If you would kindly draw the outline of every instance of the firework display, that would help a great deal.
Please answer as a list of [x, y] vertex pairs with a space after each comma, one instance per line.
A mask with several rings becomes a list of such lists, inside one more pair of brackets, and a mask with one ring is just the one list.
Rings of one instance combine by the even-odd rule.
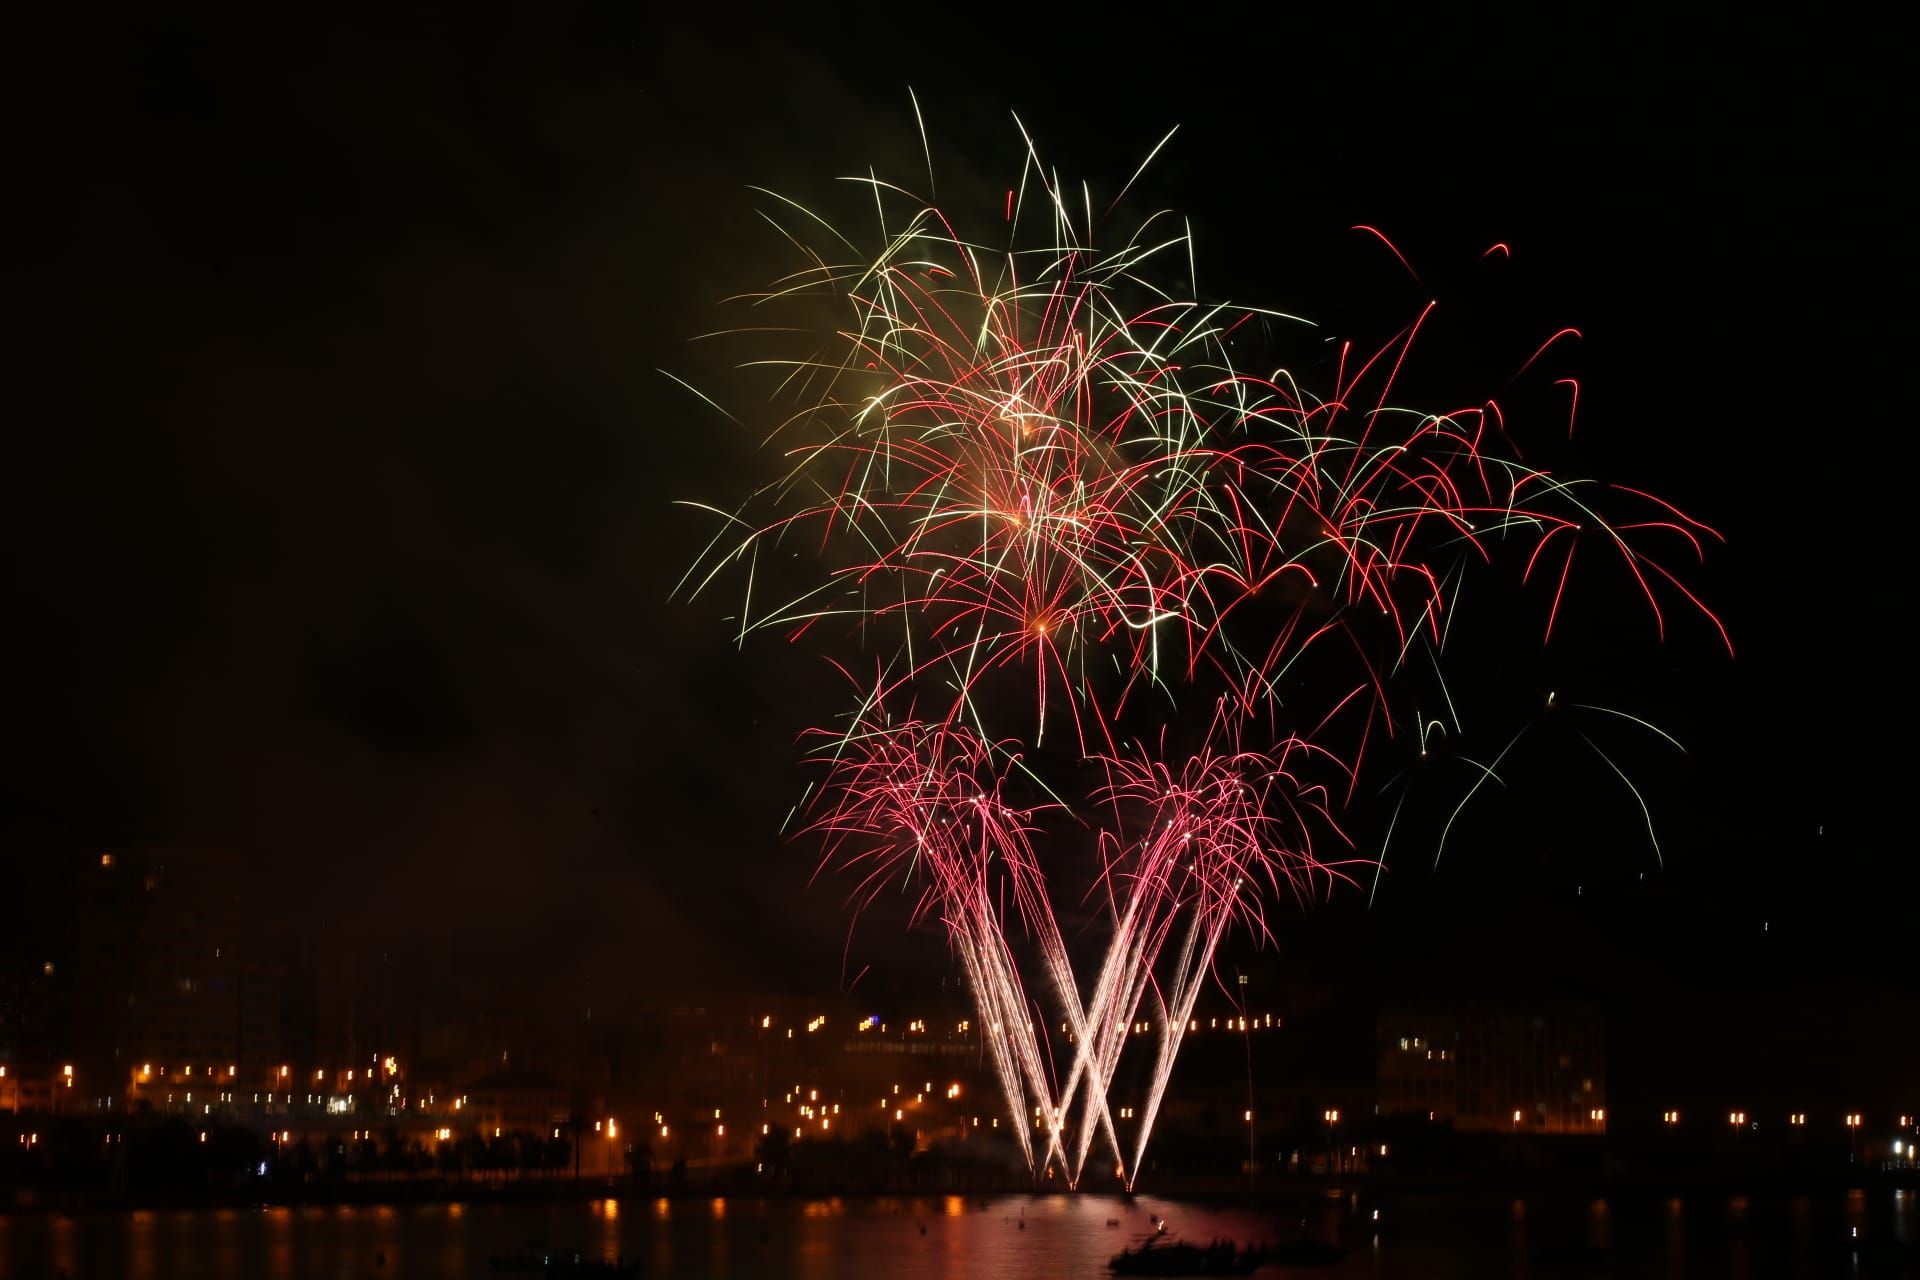
[[[825, 777], [810, 797], [808, 827], [854, 879], [856, 903], [905, 888], [919, 918], [942, 927], [975, 1001], [982, 1042], [1027, 1161], [1077, 1184], [1096, 1148], [1133, 1184], [1200, 992], [1231, 929], [1268, 930], [1267, 903], [1321, 893], [1385, 856], [1354, 848], [1341, 824], [1375, 743], [1428, 732], [1395, 692], [1410, 669], [1441, 678], [1448, 624], [1467, 581], [1529, 586], [1542, 603], [1533, 645], [1550, 638], [1571, 583], [1606, 557], [1623, 567], [1661, 630], [1675, 601], [1721, 628], [1668, 561], [1698, 558], [1715, 532], [1648, 493], [1565, 478], [1526, 462], [1498, 399], [1433, 413], [1392, 403], [1427, 314], [1371, 350], [1342, 343], [1319, 390], [1284, 369], [1245, 367], [1275, 330], [1306, 332], [1305, 322], [1275, 311], [1198, 300], [1190, 233], [1164, 213], [1112, 238], [1113, 211], [1056, 178], [1029, 148], [1017, 186], [982, 204], [966, 231], [930, 198], [872, 177], [859, 179], [876, 218], [871, 250], [800, 205], [778, 198], [777, 217], [802, 266], [750, 302], [782, 320], [756, 328], [756, 363], [776, 370], [785, 409], [767, 439], [783, 460], [780, 477], [731, 511], [682, 584], [690, 597], [724, 580], [740, 589], [736, 639], [766, 630], [817, 650], [852, 678], [846, 719], [806, 732]], [[1123, 1127], [1108, 1099], [1126, 1054], [1144, 1054], [1145, 1102]], [[1547, 370], [1566, 330], [1515, 361], [1516, 377], [1579, 390]], [[1094, 954], [1075, 954], [1059, 915], [1071, 904], [1101, 924]]]

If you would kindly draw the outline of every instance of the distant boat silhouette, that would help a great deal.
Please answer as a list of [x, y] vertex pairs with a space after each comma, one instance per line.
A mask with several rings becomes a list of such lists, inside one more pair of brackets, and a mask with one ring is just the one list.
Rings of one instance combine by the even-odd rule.
[[1205, 1247], [1165, 1239], [1156, 1233], [1135, 1248], [1124, 1250], [1109, 1261], [1109, 1269], [1120, 1275], [1164, 1276], [1248, 1275], [1266, 1260], [1255, 1251], [1240, 1251], [1231, 1241], [1216, 1241]]

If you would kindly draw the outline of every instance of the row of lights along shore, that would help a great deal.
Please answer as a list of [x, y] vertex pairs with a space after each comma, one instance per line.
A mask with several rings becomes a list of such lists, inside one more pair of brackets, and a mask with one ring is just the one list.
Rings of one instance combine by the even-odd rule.
[[[801, 1118], [817, 1121], [822, 1132], [831, 1132], [831, 1116], [840, 1113], [837, 1103], [830, 1107], [800, 1106]], [[378, 1072], [390, 1077], [399, 1074], [399, 1064], [390, 1056], [373, 1055], [370, 1066], [364, 1073], [370, 1083]], [[1725, 1118], [1728, 1127], [1737, 1130], [1761, 1127], [1745, 1110], [1734, 1109], [1727, 1112]], [[142, 1064], [136, 1078], [138, 1085], [173, 1074], [164, 1066], [156, 1073], [151, 1064]], [[292, 1087], [292, 1068], [286, 1064], [269, 1070], [270, 1079], [288, 1088]], [[1858, 1131], [1865, 1126], [1864, 1112], [1845, 1112], [1842, 1117], [1842, 1126], [1849, 1131]], [[904, 1099], [883, 1097], [879, 1104], [882, 1110], [893, 1110], [895, 1121], [904, 1120]], [[612, 1140], [619, 1131], [615, 1120], [610, 1118], [594, 1123], [593, 1130]], [[1785, 1118], [1785, 1126], [1794, 1129], [1807, 1128], [1808, 1112], [1789, 1112]], [[75, 1069], [71, 1063], [61, 1066], [59, 1080], [64, 1089], [72, 1090], [75, 1084]], [[1681, 1125], [1681, 1112], [1675, 1108], [1661, 1112], [1661, 1122], [1671, 1130]], [[661, 1138], [669, 1138], [671, 1131], [665, 1115], [655, 1112], [654, 1121]], [[1603, 1126], [1608, 1118], [1606, 1108], [1591, 1108], [1588, 1117], [1590, 1123]], [[827, 1019], [821, 1014], [805, 1024], [806, 1033], [815, 1034], [824, 1028]], [[714, 1135], [723, 1138], [727, 1131], [717, 1108], [711, 1117]], [[1896, 1155], [1920, 1149], [1920, 1145], [1896, 1139], [1892, 1148]], [[1260, 1026], [1261, 1019], [1249, 1024], [1228, 1018], [1227, 1030], [1251, 1030]], [[1915, 1115], [1903, 1114], [1898, 1117], [1898, 1129], [1905, 1131], [1916, 1128]], [[857, 1030], [886, 1029], [876, 1016], [855, 1025]], [[1321, 1118], [1329, 1125], [1337, 1125], [1342, 1117], [1338, 1109], [1327, 1109]], [[908, 1034], [926, 1034], [926, 1024], [919, 1019], [907, 1023]], [[224, 1073], [229, 1082], [235, 1082], [241, 1073], [237, 1065], [228, 1065]], [[1515, 1109], [1511, 1117], [1516, 1128], [1525, 1125], [1526, 1112]], [[962, 1089], [955, 1083], [947, 1087], [946, 1096], [949, 1101], [956, 1101]], [[441, 1127], [434, 1136], [441, 1141], [452, 1140], [452, 1127]], [[924, 1101], [924, 1095], [934, 1090], [930, 1081], [911, 1101], [914, 1105]], [[774, 1019], [770, 1016], [759, 1019], [761, 1030], [770, 1030]], [[315, 1084], [323, 1084], [328, 1073], [321, 1069], [314, 1073]], [[1133, 1107], [1120, 1108], [1121, 1119], [1133, 1119]], [[205, 1075], [216, 1079], [220, 1073], [217, 1067], [205, 1067]], [[1136, 1033], [1148, 1030], [1152, 1024], [1142, 1023], [1129, 1028]], [[970, 1028], [966, 1022], [959, 1022], [954, 1029], [964, 1035]], [[458, 1111], [466, 1099], [453, 1098], [451, 1109]], [[350, 1068], [344, 1073], [347, 1081], [354, 1081], [357, 1071]], [[193, 1067], [184, 1067], [180, 1073], [189, 1079], [193, 1074]], [[8, 1066], [0, 1063], [0, 1080], [8, 1075]], [[405, 1100], [398, 1097], [399, 1087], [394, 1087], [395, 1100], [404, 1108]], [[39, 1135], [35, 1134], [21, 1139], [30, 1146]], [[803, 1136], [804, 1128], [796, 1127], [793, 1132], [795, 1138]], [[809, 1091], [809, 1102], [818, 1098], [818, 1090]], [[1250, 1111], [1242, 1118], [1250, 1124], [1254, 1118]], [[221, 1101], [238, 1101], [223, 1093]], [[761, 1125], [763, 1135], [771, 1125]], [[977, 1128], [980, 1119], [975, 1118], [972, 1123]], [[897, 1095], [901, 1088], [896, 1084], [894, 1091]], [[793, 1102], [793, 1093], [785, 1100]], [[433, 1098], [423, 1099], [431, 1105]]]
[[[1759, 1121], [1754, 1119], [1745, 1110], [1731, 1110], [1726, 1115], [1727, 1126], [1735, 1128], [1759, 1128]], [[1862, 1128], [1865, 1123], [1864, 1113], [1848, 1112], [1843, 1115], [1841, 1123], [1844, 1128], [1854, 1130]], [[1790, 1112], [1784, 1120], [1787, 1127], [1802, 1128], [1808, 1125], [1808, 1112]], [[1671, 1127], [1679, 1126], [1682, 1114], [1677, 1110], [1669, 1110], [1662, 1113], [1662, 1122]], [[1916, 1118], [1909, 1113], [1898, 1116], [1898, 1127], [1902, 1129], [1914, 1128]]]

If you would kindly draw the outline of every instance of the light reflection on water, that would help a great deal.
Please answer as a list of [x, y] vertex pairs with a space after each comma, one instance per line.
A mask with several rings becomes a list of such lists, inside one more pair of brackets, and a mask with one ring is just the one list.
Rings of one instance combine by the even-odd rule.
[[[1340, 1265], [1303, 1273], [1331, 1277], [1478, 1277], [1484, 1275], [1750, 1276], [1909, 1273], [1920, 1263], [1909, 1251], [1920, 1237], [1920, 1198], [1903, 1190], [1817, 1196], [1578, 1197], [1408, 1196], [1379, 1201], [1344, 1195], [1255, 1208], [1096, 1196], [835, 1198], [801, 1201], [605, 1198], [569, 1204], [324, 1207], [0, 1215], [0, 1277], [128, 1277], [132, 1280], [335, 1280], [336, 1276], [463, 1278], [491, 1275], [490, 1259], [536, 1247], [639, 1261], [646, 1276], [819, 1279], [903, 1275], [918, 1280], [1011, 1280], [1022, 1275], [1104, 1277], [1110, 1255], [1150, 1230], [1156, 1215], [1188, 1239], [1280, 1240], [1304, 1230], [1340, 1238], [1350, 1251]], [[1869, 1251], [1854, 1266], [1854, 1229]]]

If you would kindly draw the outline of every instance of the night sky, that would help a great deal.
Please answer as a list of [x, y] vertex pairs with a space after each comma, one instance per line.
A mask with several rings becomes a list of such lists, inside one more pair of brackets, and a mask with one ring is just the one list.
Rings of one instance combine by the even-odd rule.
[[[751, 441], [657, 372], [668, 368], [752, 418], [723, 349], [686, 340], [734, 320], [719, 304], [791, 264], [749, 184], [817, 200], [869, 164], [910, 181], [923, 167], [907, 86], [919, 93], [947, 201], [992, 209], [1022, 160], [1015, 110], [1056, 165], [1100, 184], [1120, 182], [1171, 125], [1182, 130], [1144, 180], [1147, 195], [1192, 217], [1203, 288], [1380, 340], [1439, 297], [1427, 386], [1478, 389], [1562, 324], [1581, 327], [1582, 418], [1570, 465], [1663, 494], [1729, 536], [1694, 582], [1728, 622], [1739, 656], [1729, 661], [1704, 622], [1677, 616], [1664, 646], [1630, 599], [1599, 593], [1541, 655], [1536, 598], [1478, 625], [1520, 642], [1502, 694], [1516, 706], [1562, 687], [1647, 715], [1689, 747], [1634, 759], [1662, 836], [1662, 869], [1624, 792], [1544, 766], [1480, 810], [1435, 872], [1430, 842], [1408, 839], [1371, 913], [1359, 893], [1295, 916], [1259, 965], [1367, 995], [1423, 977], [1521, 971], [1607, 999], [1822, 1004], [1858, 1021], [1915, 1014], [1915, 873], [1904, 830], [1911, 691], [1902, 546], [1907, 238], [1891, 225], [1898, 148], [1873, 33], [1714, 27], [1393, 28], [1383, 16], [1350, 26], [1112, 25], [1041, 8], [763, 26], [620, 6], [527, 12], [504, 6], [429, 18], [157, 17], [111, 24], [45, 9], [7, 40], [9, 147], [4, 787], [0, 855], [11, 862], [115, 844], [232, 861], [263, 901], [298, 901], [296, 929], [431, 958], [465, 980], [603, 993], [659, 978], [720, 987], [830, 990], [864, 965], [914, 975], [944, 968], [938, 937], [863, 929], [844, 963], [844, 885], [806, 886], [814, 854], [778, 834], [803, 779], [793, 741], [824, 674], [771, 638], [731, 650], [721, 604], [668, 599], [707, 529], [678, 499], [732, 504], [766, 468]], [[1389, 231], [1426, 283], [1420, 289], [1356, 223]]]

